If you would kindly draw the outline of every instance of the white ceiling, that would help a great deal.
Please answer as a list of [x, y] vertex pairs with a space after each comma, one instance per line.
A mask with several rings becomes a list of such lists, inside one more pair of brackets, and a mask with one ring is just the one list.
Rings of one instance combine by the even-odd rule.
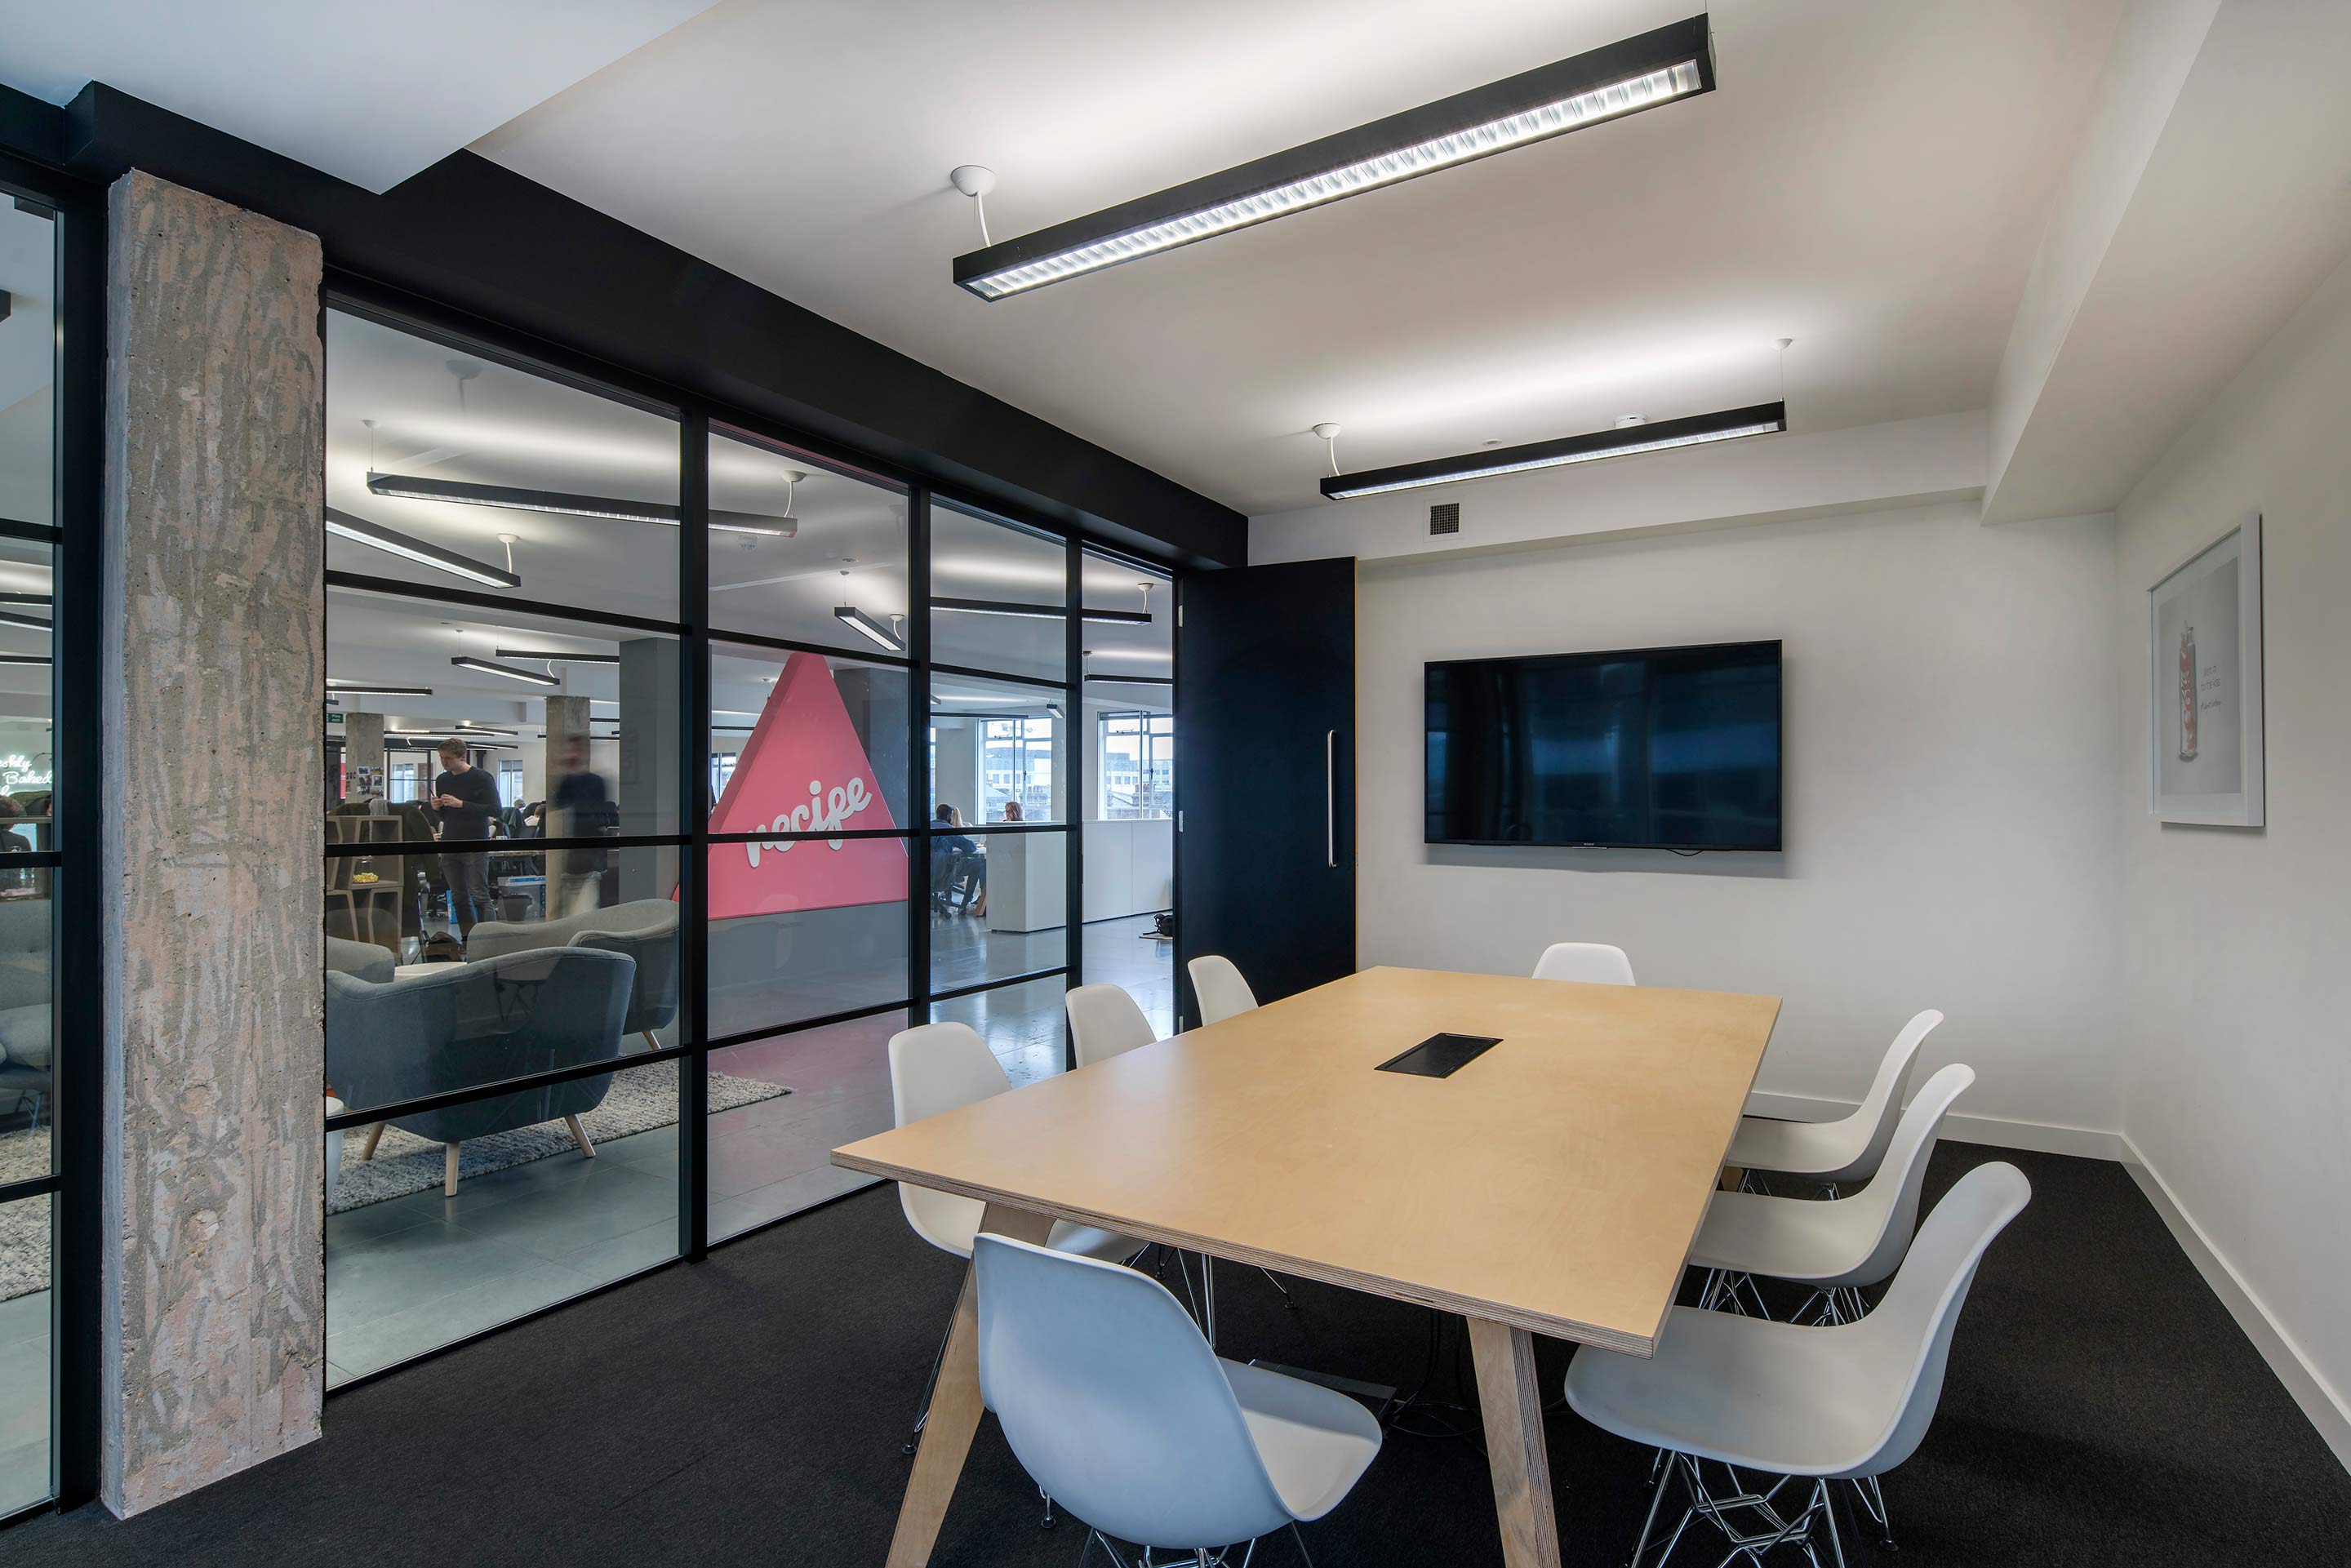
[[1204, 0], [1156, 7], [1022, 0], [984, 8], [935, 0], [869, 6], [799, 0], [726, 0], [483, 138], [478, 152], [1238, 508], [1257, 514], [1311, 503], [1325, 458], [1311, 423], [1342, 422], [1341, 460], [1359, 468], [1760, 400], [1779, 391], [1771, 340], [1794, 337], [1785, 368], [1794, 430], [1823, 430], [1983, 407], [2061, 161], [2112, 36], [2120, 0], [1726, 0], [1713, 8], [1719, 92], [994, 305], [951, 286], [950, 258], [977, 246], [973, 211], [945, 174], [967, 161], [998, 171], [990, 228], [1004, 238], [1603, 44], [1689, 14], [1690, 0], [1489, 0], [1433, 9], [1422, 0]]
[[708, 5], [709, 0], [406, 0], [398, 5], [364, 6], [328, 0], [236, 0], [232, 4], [160, 3], [156, 0], [39, 0], [9, 7], [0, 36], [0, 81], [53, 103], [65, 103], [94, 79], [381, 193], [557, 90], [674, 26]]

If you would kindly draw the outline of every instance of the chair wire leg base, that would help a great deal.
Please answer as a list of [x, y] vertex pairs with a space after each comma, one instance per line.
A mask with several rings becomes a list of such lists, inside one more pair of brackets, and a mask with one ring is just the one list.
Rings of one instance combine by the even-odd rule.
[[919, 1439], [926, 1425], [932, 1401], [935, 1395], [949, 1338], [953, 1332], [952, 1319], [946, 1334], [942, 1336], [928, 1375], [918, 1417], [904, 1445], [903, 1453], [911, 1458], [916, 1453]]
[[[1841, 1535], [1835, 1525], [1829, 1481], [1817, 1479], [1802, 1486], [1802, 1505], [1783, 1514], [1777, 1500], [1791, 1478], [1780, 1478], [1762, 1492], [1754, 1491], [1730, 1466], [1721, 1466], [1729, 1491], [1719, 1495], [1709, 1489], [1700, 1460], [1676, 1452], [1667, 1457], [1670, 1473], [1660, 1482], [1627, 1568], [1663, 1568], [1694, 1521], [1703, 1520], [1719, 1528], [1730, 1548], [1716, 1568], [1729, 1568], [1743, 1559], [1753, 1568], [1764, 1568], [1765, 1554], [1783, 1545], [1802, 1551], [1814, 1568], [1845, 1568]], [[1676, 1474], [1682, 1479], [1690, 1496], [1688, 1506], [1653, 1559], [1647, 1556], [1667, 1484]], [[1829, 1549], [1825, 1564], [1818, 1547], [1824, 1542]]]

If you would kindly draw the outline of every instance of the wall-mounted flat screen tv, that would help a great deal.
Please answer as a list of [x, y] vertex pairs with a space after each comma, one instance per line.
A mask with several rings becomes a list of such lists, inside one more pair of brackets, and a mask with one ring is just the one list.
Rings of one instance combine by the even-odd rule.
[[1433, 843], [1665, 848], [1684, 851], [1776, 851], [1782, 848], [1782, 646], [1772, 641], [1672, 648], [1436, 662], [1426, 664], [1426, 841]]

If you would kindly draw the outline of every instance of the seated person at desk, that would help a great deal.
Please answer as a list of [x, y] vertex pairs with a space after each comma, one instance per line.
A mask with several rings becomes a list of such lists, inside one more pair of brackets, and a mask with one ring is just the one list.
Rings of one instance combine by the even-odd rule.
[[955, 892], [959, 883], [965, 887], [965, 913], [984, 913], [987, 864], [983, 850], [971, 837], [951, 831], [963, 826], [955, 807], [942, 803], [935, 810], [931, 845], [934, 899], [942, 910], [951, 909]]
[[1019, 823], [1024, 821], [1023, 810], [1019, 800], [1008, 800], [1003, 808], [1004, 813], [1002, 821], [1008, 823]]

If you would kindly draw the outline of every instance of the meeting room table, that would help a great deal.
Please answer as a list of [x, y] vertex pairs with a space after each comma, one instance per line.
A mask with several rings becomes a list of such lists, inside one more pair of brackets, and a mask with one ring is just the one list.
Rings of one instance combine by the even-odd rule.
[[[1652, 1354], [1780, 1009], [1778, 998], [1379, 967], [1110, 1060], [835, 1149], [837, 1166], [983, 1200], [986, 1231], [1040, 1243], [1057, 1218], [1451, 1312], [1466, 1319], [1506, 1564], [1519, 1568], [1603, 1561], [1597, 1542], [1562, 1558], [1543, 1431], [1533, 1336], [1547, 1335], [1626, 1355]], [[975, 1286], [967, 1272], [888, 1555], [890, 1568], [926, 1564], [980, 1418]], [[1498, 1040], [1447, 1077], [1417, 1076], [1380, 1068], [1440, 1032]]]

